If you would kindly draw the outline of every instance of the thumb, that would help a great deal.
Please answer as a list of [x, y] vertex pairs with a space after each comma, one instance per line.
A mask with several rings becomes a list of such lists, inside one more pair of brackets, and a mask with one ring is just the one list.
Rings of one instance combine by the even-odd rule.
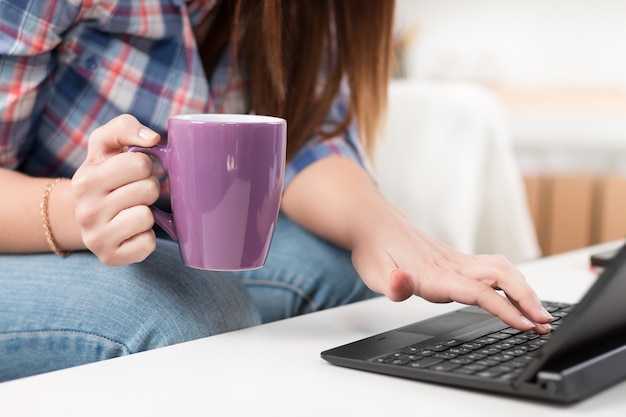
[[406, 271], [400, 268], [395, 268], [390, 273], [388, 291], [387, 297], [394, 301], [402, 301], [412, 296], [415, 292], [410, 274]]
[[374, 291], [383, 294], [393, 301], [401, 301], [406, 299], [414, 294], [413, 281], [410, 273], [399, 267], [397, 263], [386, 251], [383, 256], [373, 256], [369, 253], [362, 252], [355, 248], [352, 254], [352, 261], [359, 274], [367, 286]]
[[124, 151], [126, 147], [131, 146], [151, 147], [157, 144], [160, 138], [159, 134], [141, 124], [134, 116], [126, 114], [115, 118], [94, 130], [89, 138], [87, 157], [85, 163], [97, 163]]

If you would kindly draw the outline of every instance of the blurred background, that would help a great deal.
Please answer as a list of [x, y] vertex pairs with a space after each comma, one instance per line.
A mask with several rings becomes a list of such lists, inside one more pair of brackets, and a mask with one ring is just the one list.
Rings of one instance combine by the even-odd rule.
[[[626, 233], [626, 48], [626, 0], [397, 0], [396, 37], [394, 76], [390, 89], [390, 109], [380, 153], [376, 162], [383, 191], [420, 226], [458, 248], [471, 252], [503, 252], [514, 260], [524, 260], [623, 237]], [[436, 208], [426, 211], [425, 204]]]

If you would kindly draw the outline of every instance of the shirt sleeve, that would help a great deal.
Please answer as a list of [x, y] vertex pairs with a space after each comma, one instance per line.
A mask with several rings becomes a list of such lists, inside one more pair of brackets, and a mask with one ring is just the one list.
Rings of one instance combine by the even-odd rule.
[[341, 84], [339, 93], [335, 99], [317, 132], [311, 136], [305, 144], [292, 158], [286, 166], [285, 179], [285, 187], [304, 169], [311, 164], [327, 156], [339, 155], [355, 161], [371, 174], [371, 170], [362, 148], [356, 123], [352, 123], [343, 134], [325, 139], [323, 133], [332, 131], [343, 122], [348, 109], [350, 93], [348, 83], [344, 80]]
[[61, 41], [60, 34], [68, 28], [77, 12], [77, 8], [63, 1], [30, 1], [3, 1], [0, 10], [0, 166], [14, 169], [19, 166], [21, 155], [27, 152], [33, 136], [32, 130], [36, 124], [49, 88], [56, 55], [55, 48]]

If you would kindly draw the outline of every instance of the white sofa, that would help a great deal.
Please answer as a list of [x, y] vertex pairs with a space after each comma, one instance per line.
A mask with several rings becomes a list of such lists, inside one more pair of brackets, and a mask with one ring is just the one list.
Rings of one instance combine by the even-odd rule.
[[536, 258], [540, 252], [529, 212], [522, 178], [513, 151], [504, 113], [497, 99], [486, 89], [480, 86], [466, 83], [423, 82], [410, 80], [393, 80], [389, 88], [389, 106], [386, 127], [377, 149], [374, 168], [381, 190], [390, 201], [405, 211], [412, 222], [425, 231], [460, 250], [469, 253], [502, 253], [515, 262]]

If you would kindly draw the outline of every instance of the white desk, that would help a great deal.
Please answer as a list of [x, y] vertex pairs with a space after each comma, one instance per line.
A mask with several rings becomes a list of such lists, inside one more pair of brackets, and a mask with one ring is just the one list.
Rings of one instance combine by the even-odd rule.
[[[380, 298], [322, 312], [148, 352], [0, 384], [0, 415], [4, 417], [21, 416], [269, 416], [398, 416], [402, 415], [449, 416], [457, 413], [465, 417], [587, 415], [595, 417], [623, 415], [626, 408], [626, 383], [622, 383], [572, 407], [560, 407], [450, 388], [337, 367], [327, 363], [319, 357], [322, 350], [457, 308], [456, 304], [434, 305], [417, 298], [397, 304]], [[591, 252], [618, 245], [614, 243], [524, 264], [519, 266], [544, 300], [576, 302], [596, 277], [588, 269], [588, 257]]]

